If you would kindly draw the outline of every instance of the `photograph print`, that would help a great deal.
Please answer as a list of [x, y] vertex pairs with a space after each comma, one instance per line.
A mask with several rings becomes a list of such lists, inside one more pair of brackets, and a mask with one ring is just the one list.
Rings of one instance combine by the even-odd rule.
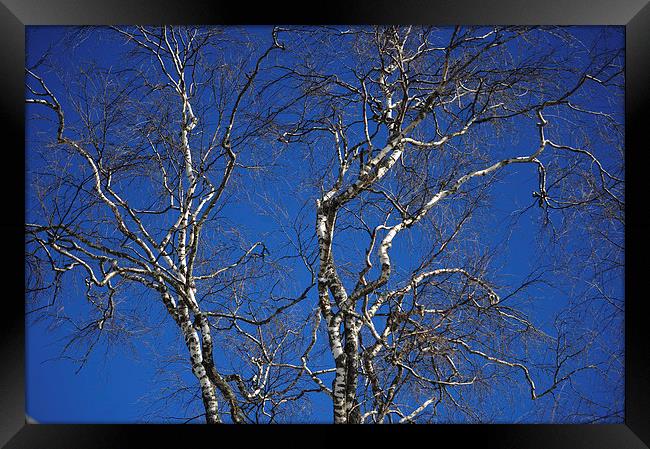
[[400, 423], [619, 424], [624, 422], [625, 28], [620, 26], [27, 26], [25, 73], [25, 186], [26, 413], [34, 423], [278, 423], [395, 424]]

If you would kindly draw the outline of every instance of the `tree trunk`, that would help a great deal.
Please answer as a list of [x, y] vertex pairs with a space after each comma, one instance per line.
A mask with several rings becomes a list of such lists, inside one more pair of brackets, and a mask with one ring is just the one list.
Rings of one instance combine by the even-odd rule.
[[201, 388], [202, 400], [204, 405], [206, 416], [206, 421], [208, 424], [221, 423], [220, 419], [218, 415], [218, 402], [215, 393], [214, 387], [209, 378], [206, 370], [203, 364], [203, 358], [199, 336], [192, 323], [188, 310], [186, 306], [182, 306], [180, 315], [182, 330], [186, 344], [189, 350], [193, 373], [199, 381]]
[[359, 408], [359, 404], [356, 397], [357, 393], [359, 358], [359, 352], [358, 336], [359, 328], [354, 317], [348, 314], [345, 321], [345, 332], [346, 376], [346, 422], [349, 424], [360, 424], [361, 420], [361, 416]]

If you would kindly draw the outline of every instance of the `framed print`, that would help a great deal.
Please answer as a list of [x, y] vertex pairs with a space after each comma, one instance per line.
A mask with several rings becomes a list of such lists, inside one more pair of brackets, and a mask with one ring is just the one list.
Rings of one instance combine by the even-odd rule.
[[3, 176], [6, 286], [1, 345], [3, 353], [1, 443], [8, 447], [129, 447], [168, 444], [212, 444], [222, 438], [343, 442], [416, 439], [464, 447], [649, 447], [650, 397], [644, 275], [649, 230], [645, 214], [645, 118], [648, 100], [650, 6], [644, 0], [585, 2], [466, 2], [323, 4], [317, 16], [290, 6], [157, 2], [2, 2], [4, 143], [8, 172]]

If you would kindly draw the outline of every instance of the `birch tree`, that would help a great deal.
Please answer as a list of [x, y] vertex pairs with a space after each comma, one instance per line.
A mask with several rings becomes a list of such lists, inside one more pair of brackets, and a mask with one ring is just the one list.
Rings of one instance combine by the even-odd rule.
[[[440, 30], [424, 27], [329, 28], [295, 30], [290, 47], [304, 49], [296, 65], [285, 67], [287, 76], [307, 94], [308, 112], [294, 122], [287, 122], [280, 139], [288, 145], [313, 147], [315, 199], [315, 224], [318, 241], [318, 301], [335, 370], [331, 388], [320, 379], [316, 381], [331, 399], [334, 423], [437, 421], [438, 410], [456, 410], [471, 419], [478, 418], [464, 392], [497, 382], [523, 384], [532, 400], [543, 398], [584, 370], [600, 370], [586, 355], [593, 340], [577, 341], [560, 331], [554, 336], [542, 331], [523, 311], [509, 305], [537, 283], [550, 281], [537, 271], [517, 285], [501, 284], [490, 262], [495, 249], [488, 229], [477, 229], [478, 212], [490, 207], [490, 193], [514, 167], [530, 166], [537, 180], [527, 185], [542, 222], [540, 233], [559, 236], [562, 219], [576, 230], [600, 217], [601, 236], [593, 241], [611, 250], [605, 257], [620, 268], [624, 204], [621, 110], [612, 105], [620, 104], [623, 73], [621, 45], [608, 46], [606, 34], [585, 44], [568, 30], [515, 27], [458, 27]], [[549, 350], [554, 360], [544, 365], [523, 349], [534, 341]], [[579, 211], [580, 218], [568, 221], [570, 211]]]
[[[293, 298], [266, 290], [261, 304], [255, 295], [261, 281], [278, 272], [263, 240], [254, 241], [223, 221], [222, 212], [232, 201], [238, 174], [260, 169], [253, 148], [267, 130], [269, 118], [256, 103], [255, 85], [271, 58], [283, 49], [275, 29], [254, 40], [241, 31], [212, 27], [136, 27], [90, 28], [75, 32], [73, 40], [103, 39], [120, 53], [111, 61], [97, 61], [55, 70], [48, 53], [25, 71], [27, 111], [50, 121], [40, 132], [51, 134], [38, 147], [45, 162], [31, 173], [32, 208], [28, 215], [39, 220], [26, 223], [28, 278], [28, 291], [43, 296], [48, 303], [28, 313], [62, 308], [58, 293], [67, 276], [82, 276], [88, 303], [94, 311], [84, 323], [73, 322], [75, 330], [70, 342], [85, 340], [88, 349], [81, 358], [81, 366], [101, 336], [137, 332], [119, 315], [144, 295], [144, 300], [156, 299], [185, 341], [188, 364], [199, 388], [206, 423], [269, 421], [292, 399], [296, 376], [283, 374], [278, 363], [299, 336], [290, 323], [284, 324], [277, 319], [286, 309], [305, 298], [311, 286], [307, 285]], [[219, 365], [219, 360], [236, 356], [243, 370], [234, 373]], [[50, 87], [58, 74], [60, 91]], [[233, 346], [223, 347], [228, 338]]]

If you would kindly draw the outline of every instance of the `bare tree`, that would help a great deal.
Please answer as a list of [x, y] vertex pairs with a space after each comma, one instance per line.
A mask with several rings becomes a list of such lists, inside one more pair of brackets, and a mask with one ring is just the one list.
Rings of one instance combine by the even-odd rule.
[[[596, 259], [614, 262], [615, 279], [621, 280], [623, 201], [621, 101], [623, 69], [620, 43], [607, 46], [607, 32], [585, 44], [567, 28], [461, 27], [440, 30], [424, 27], [378, 27], [349, 29], [296, 30], [289, 48], [307, 48], [298, 59], [302, 63], [285, 67], [287, 75], [307, 94], [300, 119], [287, 124], [281, 140], [320, 149], [313, 178], [318, 189], [315, 214], [319, 256], [318, 289], [320, 308], [336, 370], [331, 390], [319, 381], [333, 403], [334, 423], [434, 421], [439, 406], [480, 420], [464, 391], [479, 391], [481, 386], [523, 381], [532, 400], [544, 397], [585, 369], [600, 369], [586, 355], [595, 336], [573, 340], [561, 330], [550, 336], [511, 303], [537, 284], [560, 279], [548, 279], [549, 270], [536, 271], [518, 285], [503, 284], [491, 263], [498, 249], [489, 230], [471, 227], [495, 200], [489, 196], [512, 166], [533, 166], [537, 181], [531, 186], [533, 202], [541, 210], [542, 230], [559, 243], [563, 227], [578, 230], [585, 224], [600, 231], [591, 247], [608, 247], [609, 255], [599, 254]], [[524, 350], [533, 343], [553, 352], [554, 362], [542, 362]], [[572, 265], [567, 273], [579, 273], [578, 265]], [[545, 381], [541, 387], [534, 379], [536, 373]]]
[[[91, 321], [77, 324], [71, 342], [85, 340], [88, 344], [80, 366], [102, 334], [135, 333], [132, 324], [119, 319], [121, 303], [157, 297], [184, 338], [193, 372], [200, 389], [206, 423], [222, 422], [227, 415], [233, 423], [269, 420], [290, 397], [296, 381], [293, 369], [288, 377], [277, 364], [300, 335], [290, 324], [276, 320], [280, 313], [306, 297], [310, 285], [292, 299], [278, 294], [279, 289], [263, 293], [264, 302], [260, 304], [258, 291], [278, 269], [263, 241], [250, 241], [237, 225], [224, 222], [221, 212], [235, 193], [237, 173], [256, 169], [253, 148], [269, 127], [253, 90], [270, 57], [282, 49], [276, 29], [256, 41], [241, 32], [214, 27], [160, 27], [95, 29], [90, 33], [125, 48], [115, 66], [87, 63], [72, 73], [60, 72], [62, 90], [68, 89], [64, 102], [38, 70], [47, 68], [47, 55], [26, 72], [27, 104], [49, 108], [54, 117], [55, 142], [43, 147], [45, 163], [32, 173], [35, 202], [30, 215], [39, 219], [26, 225], [31, 293], [46, 292], [49, 303], [30, 312], [52, 309], [63, 274], [82, 272], [87, 302], [95, 309]], [[234, 373], [219, 367], [216, 355], [238, 358], [242, 370]], [[234, 338], [241, 349], [238, 353], [222, 347]], [[76, 41], [89, 36], [83, 28], [74, 35]]]

